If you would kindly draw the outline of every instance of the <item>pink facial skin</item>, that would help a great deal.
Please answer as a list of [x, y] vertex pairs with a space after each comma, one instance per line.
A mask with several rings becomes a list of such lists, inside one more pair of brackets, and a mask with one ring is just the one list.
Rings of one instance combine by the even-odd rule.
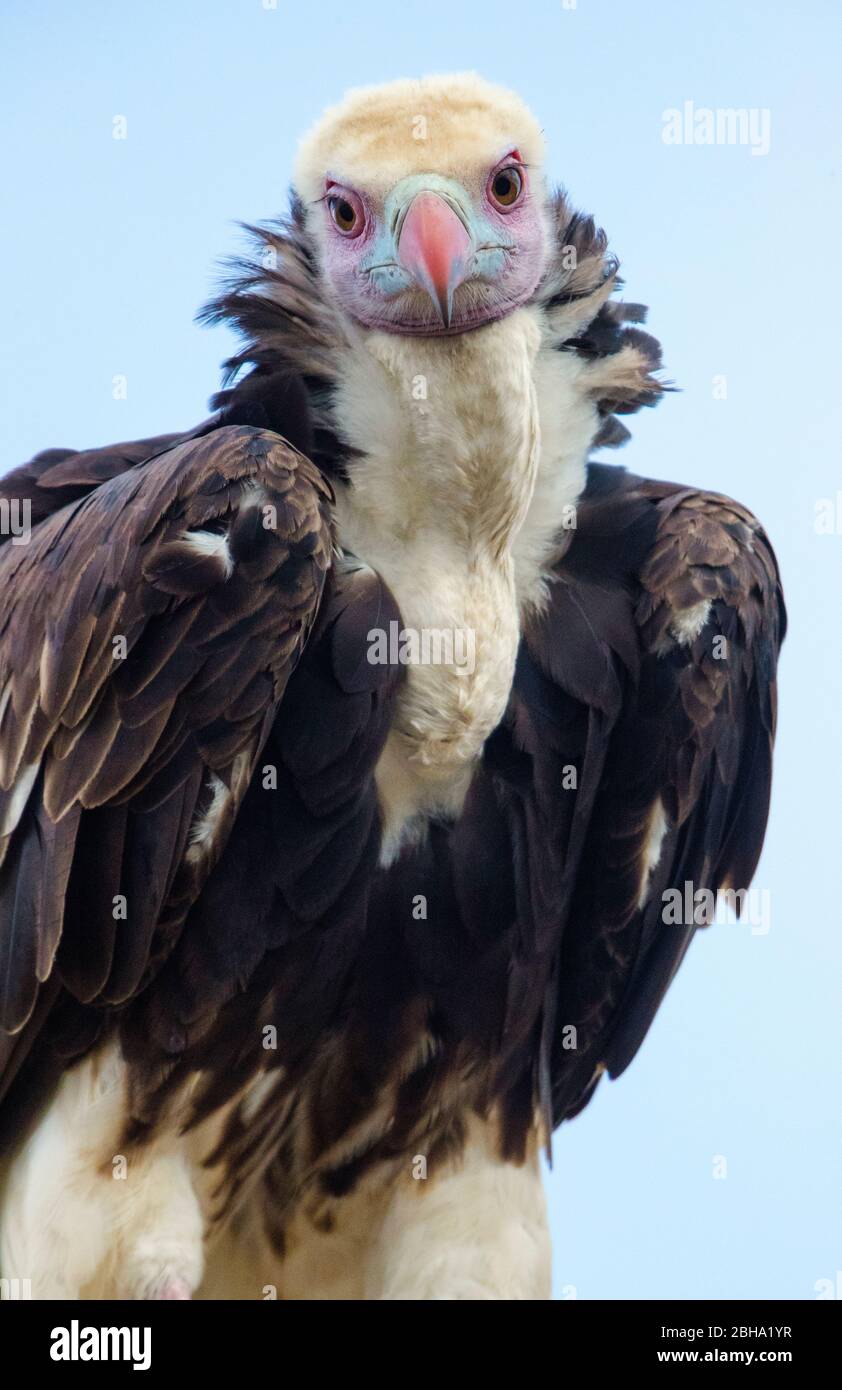
[[509, 152], [489, 170], [479, 173], [473, 188], [435, 174], [411, 176], [401, 181], [379, 206], [362, 191], [327, 178], [323, 206], [322, 265], [335, 294], [348, 313], [363, 326], [404, 334], [455, 334], [493, 322], [529, 300], [544, 271], [548, 238], [543, 190], [533, 195], [530, 178], [516, 151]]

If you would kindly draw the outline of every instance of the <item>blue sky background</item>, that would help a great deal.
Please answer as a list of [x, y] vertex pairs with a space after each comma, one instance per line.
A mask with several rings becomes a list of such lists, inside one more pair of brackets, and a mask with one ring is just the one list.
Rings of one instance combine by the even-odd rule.
[[[840, 9], [835, 0], [789, 3], [586, 0], [515, 5], [494, 0], [424, 0], [424, 4], [282, 0], [161, 0], [156, 4], [4, 0], [0, 32], [2, 141], [0, 469], [48, 445], [90, 445], [187, 426], [204, 414], [231, 337], [194, 326], [192, 316], [214, 284], [214, 261], [241, 244], [235, 221], [269, 217], [283, 208], [297, 135], [349, 85], [469, 67], [520, 90], [545, 125], [551, 175], [604, 224], [623, 263], [628, 298], [644, 301], [680, 394], [636, 418], [623, 462], [637, 471], [723, 489], [754, 508], [770, 531], [783, 569], [792, 623], [781, 671], [781, 717], [772, 820], [756, 884], [770, 892], [771, 930], [721, 924], [698, 938], [639, 1057], [620, 1083], [602, 1086], [589, 1110], [557, 1135], [550, 1191], [558, 1295], [594, 1297], [814, 1298], [817, 1282], [842, 1271], [840, 1195], [842, 1036], [839, 884], [842, 666], [842, 480], [838, 321]], [[662, 141], [662, 113], [691, 100], [698, 106], [769, 109], [771, 152], [758, 158], [746, 147], [674, 147]], [[815, 505], [840, 494], [835, 533], [815, 533]], [[112, 399], [113, 376], [127, 377], [127, 399]], [[127, 118], [127, 140], [112, 139], [113, 117]], [[727, 1159], [727, 1178], [713, 1178], [715, 1155]], [[727, 380], [727, 400], [715, 399], [713, 377]]]

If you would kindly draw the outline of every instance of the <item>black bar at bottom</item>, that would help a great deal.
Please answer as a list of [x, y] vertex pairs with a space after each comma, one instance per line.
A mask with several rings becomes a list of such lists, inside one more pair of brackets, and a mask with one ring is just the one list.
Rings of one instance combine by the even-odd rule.
[[[422, 1360], [439, 1361], [439, 1342], [430, 1340], [430, 1324], [420, 1321], [417, 1305], [402, 1337], [400, 1355], [383, 1338], [383, 1326], [401, 1328], [401, 1313], [379, 1313], [363, 1304], [284, 1304], [231, 1302], [161, 1303], [95, 1302], [37, 1302], [22, 1300], [0, 1302], [0, 1344], [5, 1363], [38, 1375], [135, 1371], [145, 1376], [211, 1373], [236, 1377], [234, 1390], [241, 1390], [241, 1378], [301, 1376], [300, 1357], [308, 1359], [311, 1373], [326, 1374], [333, 1355], [340, 1370], [362, 1372], [369, 1355], [373, 1355], [378, 1378], [408, 1372], [406, 1356], [415, 1375]], [[481, 1357], [483, 1337], [490, 1355], [504, 1343], [514, 1353], [521, 1335], [525, 1369], [538, 1351], [559, 1371], [577, 1366], [597, 1375], [604, 1371], [641, 1370], [659, 1373], [662, 1368], [733, 1365], [760, 1372], [772, 1365], [788, 1367], [799, 1373], [834, 1364], [840, 1329], [837, 1304], [832, 1302], [714, 1301], [565, 1301], [495, 1314], [491, 1325], [463, 1313], [459, 1323], [442, 1325], [452, 1336], [455, 1331], [468, 1361]]]

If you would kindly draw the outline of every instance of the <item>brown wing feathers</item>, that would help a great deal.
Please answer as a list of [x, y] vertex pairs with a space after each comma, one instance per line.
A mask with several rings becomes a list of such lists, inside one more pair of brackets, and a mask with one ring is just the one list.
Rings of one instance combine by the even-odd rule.
[[[0, 874], [0, 1020], [7, 1035], [24, 1027], [51, 967], [69, 994], [81, 1001], [123, 1002], [137, 988], [162, 952], [218, 852], [232, 815], [221, 819], [208, 855], [188, 855], [192, 826], [209, 807], [215, 775], [237, 803], [316, 614], [331, 552], [329, 493], [316, 469], [276, 436], [246, 428], [227, 428], [174, 446], [45, 519], [28, 545], [0, 551], [0, 581], [9, 597], [0, 628], [0, 688], [6, 693], [0, 733], [6, 818], [6, 856]], [[26, 769], [33, 769], [29, 794], [16, 793]], [[125, 899], [127, 920], [113, 910], [118, 897]]]
[[[387, 735], [402, 669], [359, 661], [369, 628], [398, 618], [394, 603], [381, 580], [367, 570], [353, 570], [334, 576], [314, 634], [288, 686], [283, 706], [261, 754], [261, 768], [270, 771], [253, 779], [222, 857], [192, 908], [178, 946], [148, 992], [124, 1020], [124, 1046], [135, 1067], [134, 1114], [150, 1123], [168, 1094], [196, 1070], [204, 1076], [193, 1097], [195, 1117], [203, 1118], [265, 1068], [283, 1067], [284, 1079], [272, 1109], [250, 1116], [244, 1133], [236, 1114], [231, 1121], [231, 1170], [238, 1171], [240, 1148], [248, 1149], [279, 1118], [331, 1035], [371, 926], [368, 909], [380, 845], [380, 824], [373, 772]], [[276, 1029], [276, 1047], [266, 1052], [261, 1027], [270, 1024]], [[172, 1037], [180, 1039], [179, 1055], [165, 1056]], [[168, 1062], [171, 1068], [163, 1089], [157, 1084]]]
[[[558, 963], [557, 1025], [572, 1024], [578, 1028], [578, 1051], [554, 1047], [556, 1118], [578, 1105], [598, 1064], [617, 1075], [634, 1056], [694, 930], [664, 923], [662, 892], [691, 880], [694, 888], [747, 887], [759, 857], [768, 809], [774, 716], [774, 671], [785, 620], [776, 565], [767, 540], [750, 514], [725, 498], [614, 474], [606, 491], [606, 478], [596, 476], [593, 500], [584, 499], [577, 538], [562, 566], [575, 578], [582, 552], [587, 556], [590, 529], [601, 546], [624, 511], [640, 520], [614, 531], [614, 560], [603, 572], [603, 584], [613, 575], [633, 597], [639, 655], [634, 664], [614, 645], [624, 689], [622, 710], [612, 727]], [[638, 904], [646, 879], [644, 856], [659, 805], [666, 812], [667, 830], [642, 909]], [[592, 602], [588, 611], [598, 632], [611, 632]], [[587, 703], [599, 702], [598, 687]]]
[[[725, 499], [668, 484], [648, 483], [603, 465], [592, 465], [578, 512], [575, 539], [560, 564], [547, 608], [527, 625], [507, 720], [487, 746], [485, 774], [474, 783], [468, 812], [483, 841], [505, 846], [498, 853], [512, 878], [509, 889], [487, 868], [482, 877], [492, 891], [475, 882], [476, 853], [463, 862], [455, 847], [468, 833], [468, 824], [454, 831], [450, 846], [460, 912], [449, 928], [455, 935], [477, 922], [495, 923], [507, 962], [500, 1029], [480, 1042], [490, 1059], [494, 1091], [502, 1101], [508, 1151], [521, 1152], [533, 1102], [537, 1101], [550, 1127], [581, 1109], [602, 1069], [618, 1075], [638, 1048], [696, 928], [663, 921], [663, 892], [690, 879], [694, 888], [747, 887], [759, 857], [768, 809], [776, 658], [785, 623], [777, 569], [768, 542], [750, 513]], [[647, 853], [661, 807], [667, 823], [659, 859], [646, 886]], [[481, 979], [490, 959], [477, 950], [475, 968]]]

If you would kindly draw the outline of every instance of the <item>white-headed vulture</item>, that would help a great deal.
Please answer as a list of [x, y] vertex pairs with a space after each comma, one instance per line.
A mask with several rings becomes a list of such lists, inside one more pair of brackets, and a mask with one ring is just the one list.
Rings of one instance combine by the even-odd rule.
[[705, 911], [664, 911], [690, 885], [692, 903], [748, 888], [761, 849], [769, 801], [776, 659], [786, 620], [774, 555], [760, 525], [740, 504], [688, 485], [648, 481], [589, 456], [628, 437], [620, 417], [656, 403], [667, 388], [641, 306], [617, 299], [617, 267], [601, 230], [545, 187], [543, 134], [519, 98], [470, 74], [354, 90], [300, 144], [289, 217], [252, 231], [253, 257], [236, 264], [204, 318], [234, 326], [242, 338], [210, 417], [191, 431], [89, 450], [51, 448], [0, 482], [7, 525], [0, 549], [0, 1118], [3, 1148], [0, 1261], [4, 1277], [29, 1279], [34, 1297], [278, 1298], [531, 1299], [549, 1295], [549, 1245], [539, 1158], [555, 1127], [586, 1105], [601, 1074], [619, 1075], [637, 1051]]

